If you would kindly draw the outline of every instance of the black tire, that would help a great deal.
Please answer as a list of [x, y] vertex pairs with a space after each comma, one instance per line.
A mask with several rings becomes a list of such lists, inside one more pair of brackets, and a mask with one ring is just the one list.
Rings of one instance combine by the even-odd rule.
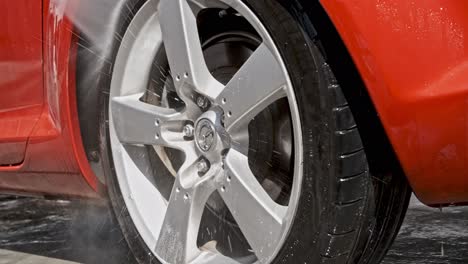
[[[301, 119], [305, 162], [304, 167], [304, 176], [298, 208], [288, 238], [273, 263], [377, 263], [381, 261], [397, 233], [405, 214], [411, 191], [400, 169], [396, 168], [383, 176], [372, 174], [359, 128], [356, 124], [352, 109], [348, 103], [351, 98], [345, 96], [326, 59], [325, 50], [320, 48], [320, 37], [308, 35], [312, 28], [305, 28], [303, 23], [299, 23], [286, 7], [274, 0], [244, 0], [264, 24], [277, 45], [289, 73], [296, 95]], [[108, 131], [108, 91], [111, 85], [109, 80], [99, 99], [100, 154], [109, 195], [116, 217], [137, 260], [141, 263], [158, 263], [139, 235], [128, 212], [121, 194], [113, 166]], [[119, 34], [124, 34], [132, 16], [144, 1], [137, 1], [132, 12], [123, 11]], [[110, 60], [114, 59], [119, 47], [117, 43], [112, 54]]]

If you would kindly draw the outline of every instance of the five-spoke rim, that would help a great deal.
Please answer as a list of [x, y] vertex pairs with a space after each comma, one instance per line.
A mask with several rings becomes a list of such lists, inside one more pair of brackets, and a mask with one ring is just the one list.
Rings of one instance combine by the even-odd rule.
[[[275, 256], [288, 233], [296, 208], [302, 177], [302, 160], [301, 131], [296, 100], [286, 69], [272, 40], [256, 16], [239, 0], [206, 1], [202, 0], [151, 0], [145, 4], [135, 16], [124, 37], [115, 63], [110, 94], [109, 115], [109, 128], [114, 166], [123, 197], [133, 221], [144, 241], [160, 261], [170, 263], [237, 263], [232, 259], [212, 251], [201, 250], [197, 246], [197, 236], [203, 211], [210, 195], [218, 191], [259, 261], [265, 263]], [[255, 177], [248, 164], [248, 143], [237, 140], [254, 117], [279, 98], [287, 98], [292, 116], [294, 139], [294, 178], [291, 197], [288, 206], [282, 206], [271, 198]], [[256, 28], [263, 41], [226, 86], [219, 83], [208, 70], [200, 42], [196, 20], [196, 12], [207, 7], [233, 8]], [[164, 45], [175, 89], [186, 106], [181, 109], [174, 109], [145, 103], [140, 100], [146, 89], [154, 56]], [[156, 146], [176, 149], [185, 153], [185, 160], [176, 173], [170, 197], [167, 201], [157, 189], [148, 174], [151, 166], [146, 157], [135, 155], [142, 146]], [[209, 99], [211, 107], [208, 111], [201, 110], [194, 99], [200, 96]], [[209, 128], [198, 128], [199, 124], [212, 123]], [[200, 142], [210, 144], [208, 148], [200, 148]]]

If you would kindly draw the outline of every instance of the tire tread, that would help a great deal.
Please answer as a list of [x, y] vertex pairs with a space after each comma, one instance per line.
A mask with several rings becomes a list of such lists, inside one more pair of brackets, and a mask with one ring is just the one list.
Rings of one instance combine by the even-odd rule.
[[370, 184], [369, 170], [366, 156], [361, 138], [355, 121], [352, 112], [342, 91], [334, 76], [330, 67], [327, 63], [323, 63], [323, 70], [328, 79], [330, 99], [332, 103], [332, 113], [334, 121], [334, 127], [335, 145], [337, 156], [334, 183], [335, 188], [331, 192], [332, 205], [328, 212], [328, 231], [326, 237], [322, 237], [322, 243], [321, 254], [322, 258], [321, 263], [347, 263], [350, 254], [359, 236]]

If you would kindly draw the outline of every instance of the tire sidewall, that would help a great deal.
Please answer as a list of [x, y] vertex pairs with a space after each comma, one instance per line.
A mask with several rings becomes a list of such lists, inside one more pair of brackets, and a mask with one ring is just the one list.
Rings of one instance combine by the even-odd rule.
[[327, 221], [327, 213], [329, 209], [329, 190], [334, 187], [332, 179], [335, 170], [337, 153], [332, 135], [335, 129], [332, 112], [333, 108], [328, 89], [328, 84], [321, 66], [324, 62], [322, 55], [317, 47], [306, 33], [281, 4], [274, 0], [244, 0], [251, 8], [269, 32], [279, 51], [289, 74], [295, 94], [298, 106], [302, 130], [303, 146], [303, 180], [296, 212], [287, 238], [273, 263], [321, 263], [321, 251], [325, 245], [322, 245], [322, 237], [326, 235], [328, 230]]

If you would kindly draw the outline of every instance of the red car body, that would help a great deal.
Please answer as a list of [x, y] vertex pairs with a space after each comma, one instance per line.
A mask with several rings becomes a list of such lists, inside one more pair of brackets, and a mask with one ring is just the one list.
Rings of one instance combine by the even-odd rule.
[[[322, 0], [321, 4], [328, 15], [352, 58], [365, 85], [400, 163], [415, 193], [424, 203], [432, 205], [449, 204], [459, 204], [468, 202], [468, 140], [467, 96], [468, 87], [468, 2], [460, 0], [431, 0], [418, 2], [402, 0], [366, 0], [360, 1]], [[12, 192], [89, 197], [99, 197], [103, 194], [100, 182], [91, 169], [82, 144], [78, 117], [75, 81], [77, 41], [79, 37], [72, 31], [74, 26], [65, 14], [58, 2], [50, 0], [39, 1], [17, 0], [0, 3], [0, 102], [0, 190]]]

